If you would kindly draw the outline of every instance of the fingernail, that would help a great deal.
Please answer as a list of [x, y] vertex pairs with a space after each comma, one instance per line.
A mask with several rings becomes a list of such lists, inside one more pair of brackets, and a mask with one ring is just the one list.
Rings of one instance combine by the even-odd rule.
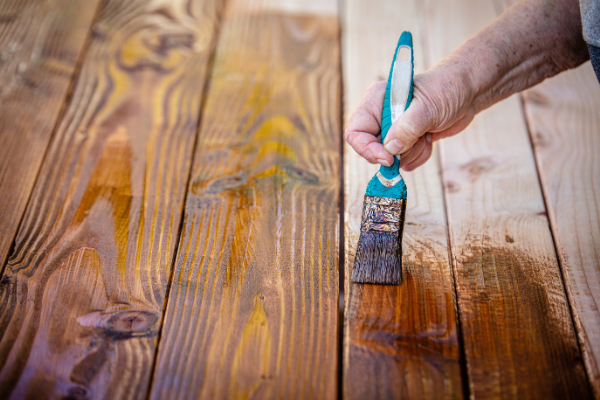
[[432, 137], [431, 133], [427, 133], [426, 136], [426, 141], [427, 143], [431, 143], [432, 141]]
[[397, 155], [400, 154], [404, 146], [396, 139], [392, 139], [394, 140], [389, 141], [384, 147], [389, 153], [393, 155]]
[[390, 166], [390, 164], [387, 160], [381, 159], [377, 159], [377, 162], [382, 165], [388, 167]]

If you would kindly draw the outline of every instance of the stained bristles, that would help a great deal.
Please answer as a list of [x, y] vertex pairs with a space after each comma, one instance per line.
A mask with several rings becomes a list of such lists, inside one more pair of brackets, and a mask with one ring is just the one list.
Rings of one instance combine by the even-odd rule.
[[386, 284], [399, 285], [402, 281], [402, 256], [401, 239], [398, 232], [388, 233], [390, 232], [371, 231], [361, 232], [351, 280], [355, 283], [363, 283]]
[[402, 238], [406, 203], [405, 199], [395, 199], [380, 197], [365, 196], [363, 207], [363, 217], [358, 245], [351, 280], [355, 283], [366, 283], [400, 285], [402, 280]]

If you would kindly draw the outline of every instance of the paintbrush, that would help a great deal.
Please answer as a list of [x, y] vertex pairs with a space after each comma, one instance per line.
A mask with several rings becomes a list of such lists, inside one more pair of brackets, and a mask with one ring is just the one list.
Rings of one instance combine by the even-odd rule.
[[[389, 167], [382, 166], [377, 174], [373, 177], [368, 185], [364, 199], [361, 228], [351, 281], [355, 283], [389, 284], [398, 285], [402, 280], [402, 239], [407, 195], [406, 186], [399, 172], [400, 157], [395, 155], [393, 164]], [[411, 33], [405, 31], [401, 35], [397, 45], [389, 75], [384, 100], [381, 125], [381, 139], [383, 143], [390, 127], [411, 104], [413, 88], [413, 50]]]

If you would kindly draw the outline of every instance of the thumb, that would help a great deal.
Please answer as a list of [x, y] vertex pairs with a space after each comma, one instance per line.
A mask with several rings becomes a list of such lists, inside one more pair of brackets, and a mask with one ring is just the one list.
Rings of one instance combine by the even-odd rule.
[[435, 123], [435, 119], [429, 110], [418, 98], [414, 98], [410, 106], [390, 128], [384, 142], [384, 147], [390, 154], [395, 155], [404, 153], [412, 148], [419, 138], [434, 127]]

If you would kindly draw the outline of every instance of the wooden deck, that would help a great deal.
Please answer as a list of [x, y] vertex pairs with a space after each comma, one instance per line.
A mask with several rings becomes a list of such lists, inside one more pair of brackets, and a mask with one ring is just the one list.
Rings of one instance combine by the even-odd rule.
[[0, 0], [0, 399], [45, 398], [86, 399], [236, 399], [240, 398], [357, 399], [600, 399], [600, 88], [589, 63], [512, 97], [481, 113], [464, 133], [436, 144], [431, 161], [405, 176], [409, 195], [404, 242], [404, 283], [398, 287], [350, 284], [349, 278], [359, 232], [362, 201], [367, 182], [377, 169], [358, 157], [342, 140], [343, 123], [371, 83], [386, 78], [397, 38], [403, 29], [414, 32], [416, 73], [429, 68], [508, 7], [512, 0], [225, 0]]

